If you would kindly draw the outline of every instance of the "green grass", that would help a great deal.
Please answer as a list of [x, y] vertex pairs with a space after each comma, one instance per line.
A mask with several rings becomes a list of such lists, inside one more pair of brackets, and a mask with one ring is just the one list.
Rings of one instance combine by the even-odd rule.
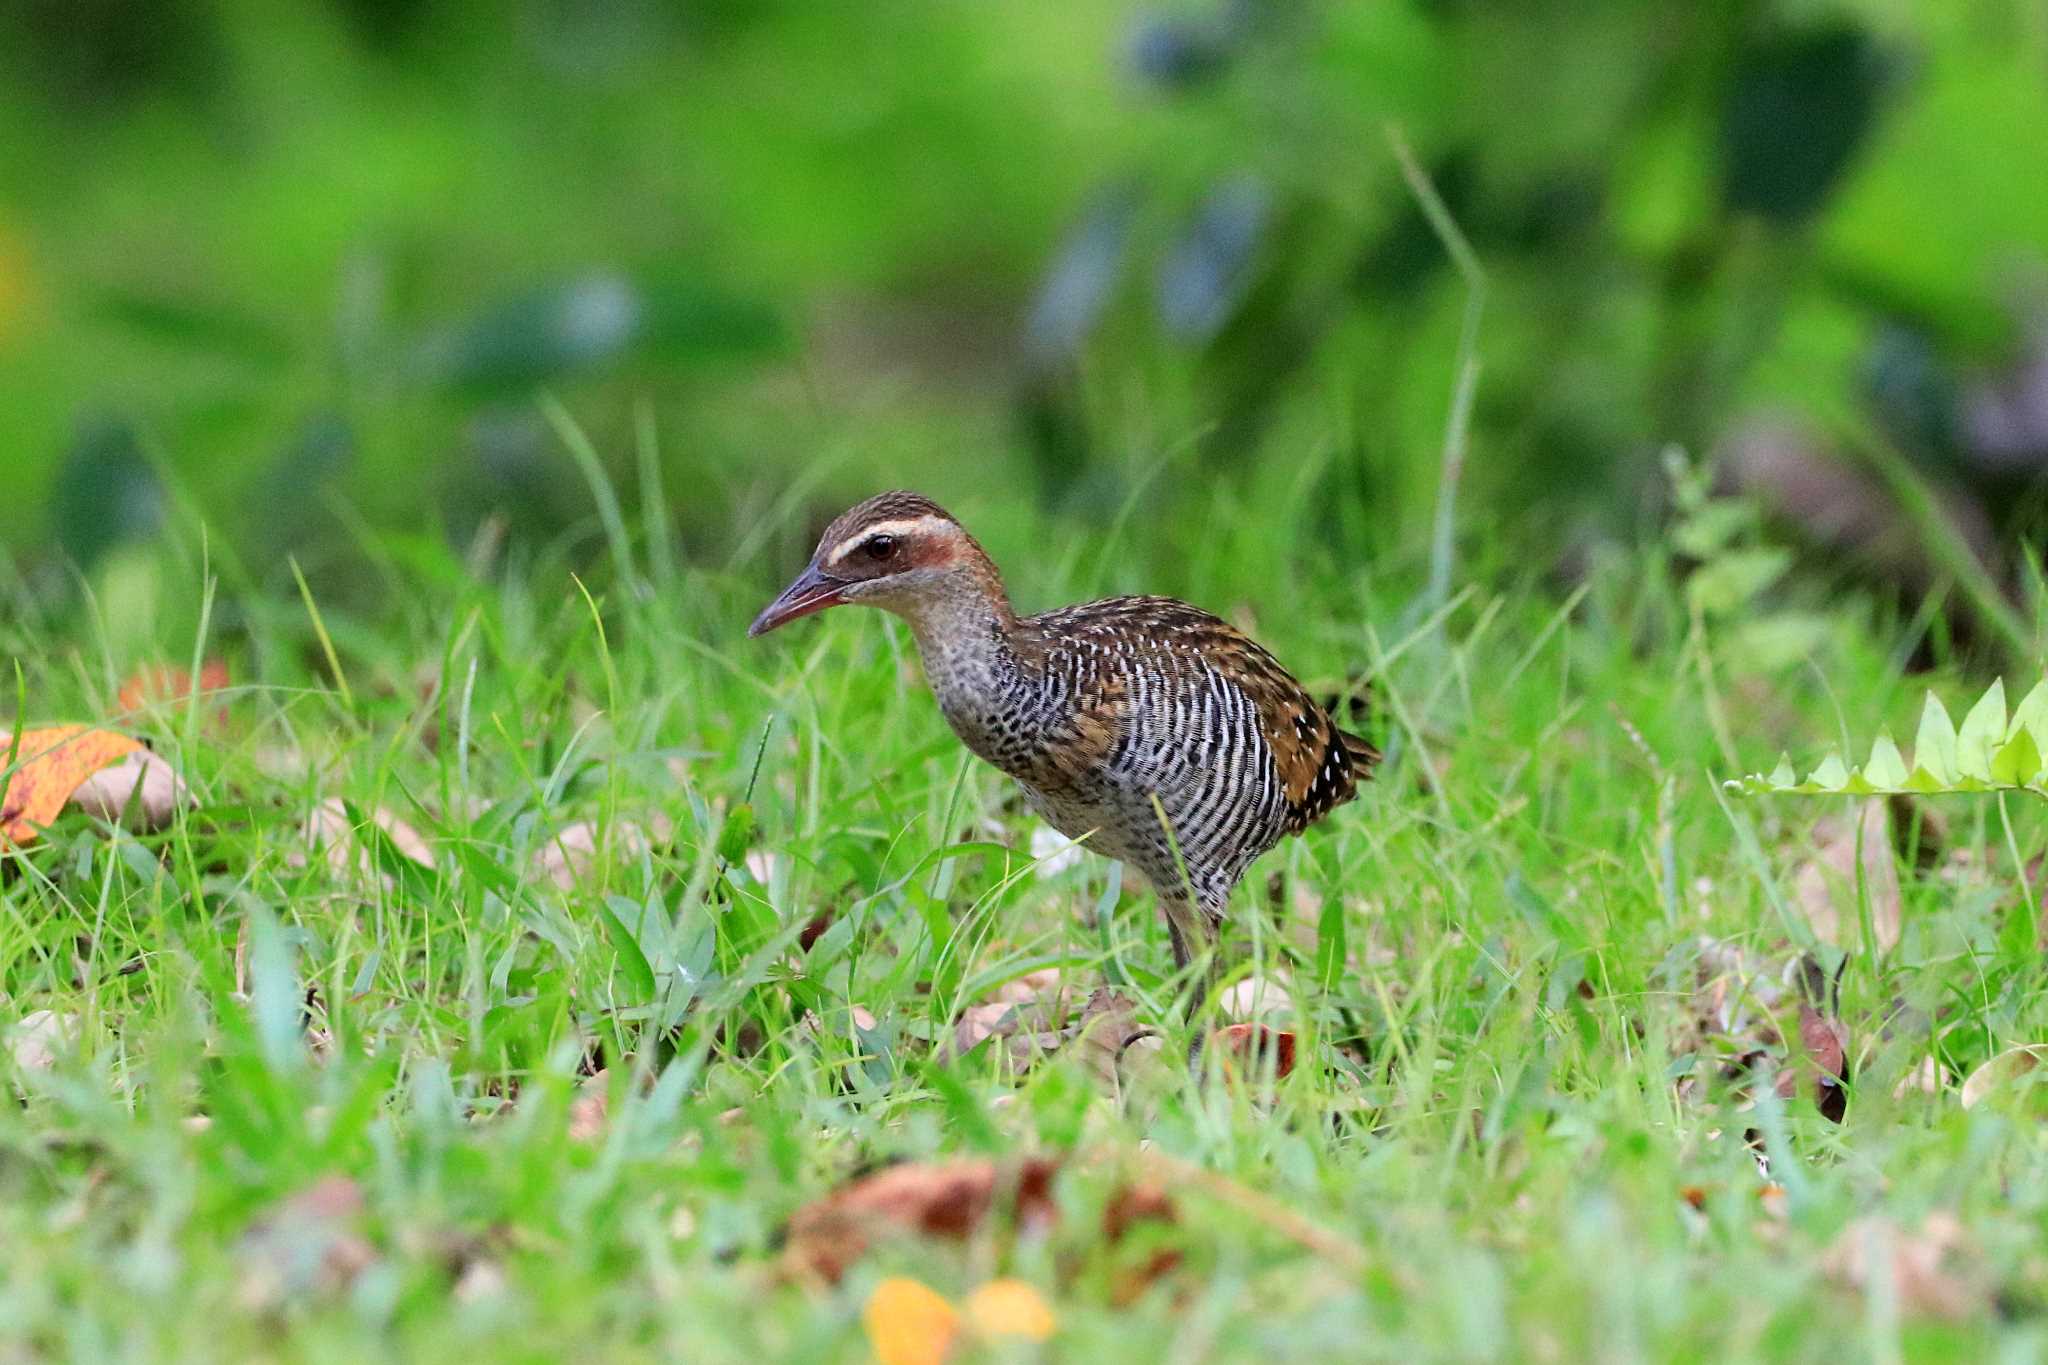
[[[1032, 818], [945, 731], [896, 622], [848, 610], [750, 644], [742, 626], [794, 557], [757, 554], [731, 574], [673, 568], [621, 517], [579, 546], [479, 568], [422, 541], [381, 544], [386, 607], [307, 611], [295, 588], [211, 590], [197, 538], [152, 557], [155, 635], [109, 632], [107, 596], [65, 611], [11, 583], [0, 638], [35, 724], [109, 714], [123, 674], [153, 647], [178, 660], [225, 652], [235, 680], [224, 725], [181, 703], [128, 718], [189, 781], [197, 804], [165, 833], [138, 837], [67, 818], [0, 879], [0, 1023], [53, 1010], [72, 1030], [48, 1070], [1, 1061], [0, 1229], [0, 1361], [120, 1358], [865, 1360], [858, 1309], [878, 1275], [909, 1272], [954, 1295], [999, 1272], [1039, 1284], [1061, 1320], [1044, 1359], [2021, 1359], [2046, 1350], [2048, 1143], [2019, 1093], [1964, 1111], [1955, 1091], [1894, 1090], [1932, 1055], [1956, 1079], [2005, 1045], [2048, 1037], [2035, 925], [2011, 858], [2041, 846], [2038, 814], [1985, 797], [1948, 802], [1943, 846], [1903, 872], [1906, 932], [1897, 950], [1852, 952], [1841, 981], [1853, 1096], [1839, 1127], [1801, 1099], [1739, 1113], [1694, 999], [1704, 964], [1745, 957], [1737, 999], [1767, 1000], [1809, 939], [1791, 884], [1822, 803], [1726, 799], [1718, 781], [1915, 715], [1905, 629], [1862, 603], [1822, 604], [1829, 627], [1813, 660], [1761, 671], [1693, 629], [1662, 546], [1600, 560], [1570, 598], [1489, 563], [1439, 617], [1422, 616], [1423, 558], [1369, 569], [1286, 515], [1215, 494], [1204, 516], [1103, 541], [955, 497], [1031, 605], [1144, 585], [1238, 615], [1316, 687], [1374, 671], [1387, 765], [1363, 798], [1261, 862], [1233, 905], [1247, 969], [1291, 980], [1306, 1063], [1272, 1090], [1175, 1084], [1111, 1095], [1071, 1056], [1010, 1076], [988, 1053], [941, 1054], [957, 1014], [1020, 974], [1052, 964], [1085, 989], [1112, 975], [1171, 1031], [1169, 949], [1148, 898], [1114, 896], [1100, 859], [1049, 873], [1030, 861]], [[1067, 1215], [1049, 1240], [889, 1247], [828, 1294], [775, 1279], [777, 1229], [797, 1207], [879, 1160], [1083, 1148], [1093, 1159], [1062, 1178]], [[1126, 1305], [1090, 1217], [1140, 1142], [1200, 1165], [1359, 1248], [1362, 1274], [1211, 1189], [1177, 1187], [1183, 1268]], [[1827, 1254], [1854, 1219], [1880, 1215], [1907, 1235], [1935, 1210], [1961, 1219], [1966, 1313], [1929, 1317], [1881, 1278], [1866, 1296], [1827, 1273]], [[428, 838], [433, 866], [415, 867], [380, 837], [354, 862], [308, 851], [301, 826], [324, 799], [392, 812]], [[283, 1202], [333, 1174], [357, 1183], [362, 1264], [322, 1274], [317, 1228]], [[548, 842], [583, 820], [606, 832], [588, 873], [566, 891], [536, 869]], [[1765, 1134], [1783, 1201], [1765, 1200], [1743, 1130]], [[1317, 929], [1342, 926], [1345, 960], [1316, 985]], [[594, 1140], [568, 1135], [593, 1087], [610, 1103]], [[834, 921], [806, 954], [797, 935], [822, 910]]]

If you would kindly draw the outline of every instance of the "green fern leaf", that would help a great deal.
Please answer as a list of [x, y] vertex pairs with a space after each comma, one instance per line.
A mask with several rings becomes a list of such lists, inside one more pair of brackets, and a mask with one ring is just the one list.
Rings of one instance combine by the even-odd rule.
[[1967, 714], [1956, 737], [1956, 766], [1959, 777], [1989, 783], [1993, 781], [1992, 758], [2004, 741], [2007, 730], [2006, 700], [2002, 678], [1995, 681]]
[[1886, 790], [1897, 790], [1906, 786], [1909, 774], [1902, 755], [1890, 733], [1886, 731], [1880, 734], [1873, 746], [1869, 760], [1864, 767], [1863, 774], [1874, 787]]
[[1923, 786], [1914, 783], [1916, 790], [1945, 790], [1958, 786], [1957, 734], [1953, 721], [1938, 697], [1930, 691], [1927, 696], [1914, 748], [1915, 778], [1925, 775], [1931, 785]]

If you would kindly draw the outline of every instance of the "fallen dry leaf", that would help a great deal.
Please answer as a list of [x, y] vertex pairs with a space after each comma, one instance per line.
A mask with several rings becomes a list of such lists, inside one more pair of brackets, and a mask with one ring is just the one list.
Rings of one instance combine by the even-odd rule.
[[1210, 1034], [1209, 1044], [1216, 1052], [1226, 1078], [1234, 1080], [1241, 1076], [1263, 1077], [1269, 1069], [1274, 1079], [1284, 1078], [1294, 1069], [1296, 1057], [1296, 1039], [1292, 1032], [1274, 1029], [1260, 1022], [1231, 1024]]
[[969, 1294], [963, 1306], [967, 1320], [977, 1335], [991, 1339], [1012, 1338], [1035, 1342], [1047, 1341], [1056, 1329], [1056, 1318], [1044, 1299], [1033, 1285], [1019, 1279], [1003, 1278], [984, 1283]]
[[1888, 803], [1880, 797], [1862, 802], [1855, 828], [1827, 819], [1816, 826], [1817, 854], [1802, 864], [1794, 878], [1794, 896], [1817, 936], [1836, 946], [1852, 946], [1861, 935], [1858, 893], [1859, 832], [1861, 879], [1868, 897], [1872, 930], [1878, 947], [1885, 950], [1897, 945], [1901, 932], [1902, 902]]
[[[2023, 1083], [2039, 1089], [2039, 1079], [2028, 1079], [2048, 1058], [2048, 1044], [2018, 1045], [1998, 1054], [1974, 1069], [1964, 1082], [1961, 1091], [1961, 1105], [1971, 1109], [1999, 1091], [2015, 1089]], [[2036, 1100], [2037, 1105], [2048, 1098], [2048, 1092], [2043, 1092]]]
[[15, 753], [15, 771], [0, 778], [0, 840], [24, 845], [55, 820], [89, 776], [143, 749], [137, 741], [114, 732], [80, 725], [36, 729], [20, 732], [18, 750], [12, 735], [0, 731], [0, 773], [4, 773], [8, 754]]
[[[596, 822], [586, 821], [569, 825], [534, 854], [534, 872], [565, 891], [574, 889], [589, 880], [605, 832]], [[635, 859], [667, 840], [673, 831], [666, 818], [657, 813], [651, 822], [655, 837], [651, 839], [646, 828], [632, 821], [623, 821], [613, 825], [609, 833], [611, 851], [615, 857]]]
[[608, 1121], [608, 1069], [600, 1069], [579, 1082], [575, 1099], [571, 1102], [567, 1123], [568, 1136], [573, 1142], [594, 1143], [604, 1135]]
[[1952, 1079], [1947, 1069], [1939, 1064], [1933, 1056], [1922, 1058], [1920, 1064], [1902, 1075], [1893, 1089], [1893, 1099], [1901, 1099], [1912, 1092], [1935, 1095], [1948, 1088]]
[[863, 1325], [879, 1365], [941, 1365], [961, 1333], [960, 1314], [946, 1298], [917, 1280], [898, 1276], [879, 1280], [862, 1312]]
[[[195, 691], [192, 676], [184, 669], [162, 663], [143, 665], [125, 681], [118, 692], [117, 705], [120, 713], [129, 715], [153, 707], [169, 708], [174, 704], [183, 704]], [[215, 658], [202, 663], [197, 690], [202, 695], [226, 690], [230, 681], [225, 661]], [[227, 719], [226, 707], [216, 707], [209, 718], [209, 725], [217, 730], [225, 726]]]
[[486, 1257], [478, 1257], [467, 1262], [452, 1288], [452, 1296], [458, 1303], [473, 1305], [501, 1297], [507, 1289], [507, 1277], [498, 1262]]
[[1294, 1012], [1294, 1004], [1287, 986], [1278, 980], [1257, 976], [1249, 976], [1233, 984], [1218, 997], [1217, 1008], [1223, 1017], [1234, 1022], [1264, 1021], [1271, 1022], [1291, 1017]]
[[15, 1066], [22, 1071], [47, 1071], [53, 1068], [60, 1054], [76, 1044], [78, 1025], [75, 1017], [45, 1009], [33, 1011], [26, 1015], [9, 1031], [8, 1042]]
[[967, 1008], [956, 1022], [950, 1055], [961, 1056], [996, 1039], [1011, 1069], [1020, 1072], [1046, 1056], [1061, 1052], [1076, 1059], [1109, 1093], [1120, 1090], [1123, 1066], [1133, 1046], [1156, 1035], [1138, 1021], [1135, 1001], [1108, 988], [1098, 988], [1076, 1007], [1075, 994], [1054, 972], [1040, 972], [1018, 979], [985, 1003]]
[[[1042, 1236], [1054, 1226], [1059, 1213], [1050, 1188], [1062, 1161], [1054, 1157], [1034, 1157], [1003, 1163], [981, 1158], [897, 1165], [859, 1179], [797, 1211], [788, 1224], [782, 1266], [785, 1274], [813, 1283], [837, 1284], [853, 1264], [884, 1240], [912, 1237], [963, 1242], [998, 1219], [1015, 1235]], [[1117, 1189], [1105, 1206], [1100, 1231], [1104, 1242], [1114, 1244], [1139, 1222], [1176, 1220], [1172, 1203], [1162, 1190], [1140, 1182]], [[1154, 1257], [1154, 1262], [1167, 1269], [1178, 1259]]]
[[[329, 871], [337, 878], [366, 874], [373, 868], [369, 849], [358, 837], [344, 800], [332, 797], [315, 806], [300, 831], [308, 849], [324, 849]], [[433, 867], [432, 851], [423, 838], [407, 823], [382, 807], [370, 811], [370, 817], [403, 856], [422, 867]], [[305, 866], [306, 856], [295, 851], [288, 859], [293, 866]]]
[[1850, 1222], [1823, 1257], [1822, 1269], [1838, 1284], [1857, 1293], [1887, 1293], [1905, 1315], [1960, 1319], [1987, 1305], [1989, 1296], [1973, 1283], [1966, 1239], [1960, 1223], [1948, 1212], [1929, 1213], [1917, 1232], [1910, 1232], [1880, 1215]]
[[1840, 1020], [1823, 1014], [1809, 1003], [1801, 1002], [1799, 1018], [1799, 1038], [1805, 1055], [1803, 1061], [1781, 1068], [1774, 1087], [1781, 1098], [1792, 1099], [1798, 1095], [1802, 1079], [1810, 1081], [1816, 1107], [1830, 1121], [1838, 1123], [1845, 1117], [1847, 1100], [1845, 1089], [1847, 1032]]
[[110, 822], [125, 820], [132, 829], [148, 832], [168, 826], [177, 808], [187, 800], [184, 786], [169, 763], [151, 750], [140, 748], [88, 776], [72, 794], [70, 805], [96, 818]]
[[793, 1271], [833, 1284], [880, 1239], [913, 1235], [964, 1241], [998, 1208], [1024, 1233], [1049, 1227], [1056, 1213], [1049, 1186], [1059, 1162], [1048, 1158], [1031, 1158], [1004, 1167], [987, 1158], [897, 1165], [861, 1179], [800, 1210], [790, 1222], [783, 1264]]

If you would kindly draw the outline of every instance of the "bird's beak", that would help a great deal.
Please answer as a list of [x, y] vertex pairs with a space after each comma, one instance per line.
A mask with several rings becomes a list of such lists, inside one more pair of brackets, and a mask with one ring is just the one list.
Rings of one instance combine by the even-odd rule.
[[771, 603], [757, 616], [748, 629], [748, 637], [757, 637], [792, 621], [845, 602], [846, 580], [830, 577], [812, 563]]

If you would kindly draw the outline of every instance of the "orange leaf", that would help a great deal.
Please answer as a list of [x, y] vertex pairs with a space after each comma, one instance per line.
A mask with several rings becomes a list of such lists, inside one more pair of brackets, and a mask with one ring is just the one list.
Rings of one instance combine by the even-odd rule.
[[980, 1335], [986, 1338], [1012, 1337], [1039, 1343], [1049, 1339], [1057, 1326], [1055, 1317], [1041, 1295], [1031, 1284], [1019, 1279], [1007, 1278], [989, 1281], [973, 1291], [964, 1303], [965, 1315]]
[[945, 1298], [921, 1282], [904, 1277], [887, 1277], [877, 1284], [863, 1311], [863, 1323], [879, 1365], [941, 1365], [960, 1332], [960, 1314]]
[[[183, 702], [195, 689], [191, 676], [183, 669], [163, 664], [142, 665], [122, 685], [117, 698], [118, 714], [132, 715], [149, 707]], [[196, 689], [202, 694], [221, 692], [228, 688], [230, 681], [226, 663], [219, 659], [208, 659], [202, 665]], [[226, 726], [227, 718], [226, 707], [216, 709], [209, 722], [216, 729]]]
[[[137, 741], [114, 732], [77, 725], [32, 730], [21, 733], [15, 771], [0, 779], [0, 842], [26, 843], [34, 839], [40, 830], [50, 824], [89, 776], [142, 747]], [[12, 737], [0, 731], [0, 773], [13, 743]]]
[[1272, 1028], [1260, 1022], [1231, 1024], [1211, 1034], [1211, 1043], [1219, 1047], [1227, 1075], [1235, 1075], [1239, 1066], [1252, 1069], [1254, 1074], [1270, 1064], [1275, 1080], [1288, 1076], [1295, 1067], [1296, 1040], [1293, 1032]]

